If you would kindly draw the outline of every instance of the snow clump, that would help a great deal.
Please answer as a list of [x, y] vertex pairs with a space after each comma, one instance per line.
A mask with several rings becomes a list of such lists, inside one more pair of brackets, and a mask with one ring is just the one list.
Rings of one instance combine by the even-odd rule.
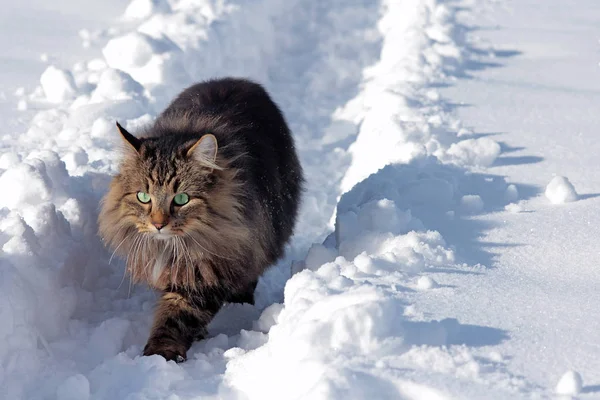
[[555, 176], [546, 187], [545, 196], [554, 204], [559, 204], [576, 201], [578, 198], [578, 196], [573, 185], [566, 177], [562, 176]]
[[68, 71], [62, 70], [53, 66], [49, 66], [41, 76], [40, 81], [43, 91], [48, 101], [55, 103], [60, 103], [66, 101], [75, 97], [76, 91], [76, 85], [72, 74]]
[[555, 390], [557, 394], [562, 395], [574, 396], [579, 394], [582, 389], [583, 383], [581, 375], [575, 371], [571, 370], [563, 374], [558, 383]]

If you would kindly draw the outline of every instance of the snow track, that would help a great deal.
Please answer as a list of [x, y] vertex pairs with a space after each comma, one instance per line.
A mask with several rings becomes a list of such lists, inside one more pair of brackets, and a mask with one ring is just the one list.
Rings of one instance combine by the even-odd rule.
[[[17, 92], [15, 100], [32, 115], [25, 132], [3, 131], [0, 153], [0, 330], [0, 398], [13, 399], [328, 399], [387, 399], [512, 398], [548, 394], [546, 389], [510, 372], [505, 359], [491, 347], [508, 339], [507, 332], [494, 326], [472, 325], [453, 318], [434, 320], [417, 306], [425, 292], [428, 306], [452, 298], [456, 286], [437, 283], [438, 275], [485, 275], [492, 258], [477, 241], [491, 226], [474, 216], [505, 210], [520, 211], [519, 201], [532, 194], [531, 186], [510, 184], [502, 177], [485, 172], [501, 153], [501, 144], [463, 128], [452, 105], [438, 90], [465, 76], [489, 48], [475, 48], [467, 28], [458, 22], [458, 13], [470, 13], [469, 5], [436, 0], [288, 0], [132, 0], [119, 22], [104, 30], [81, 31], [82, 44], [95, 55], [68, 68], [51, 66], [42, 74], [39, 88]], [[284, 111], [294, 133], [308, 183], [297, 230], [286, 256], [259, 281], [256, 306], [227, 304], [210, 326], [211, 337], [191, 346], [186, 363], [176, 364], [157, 357], [139, 357], [149, 330], [156, 295], [145, 288], [129, 286], [121, 260], [112, 259], [96, 235], [98, 203], [119, 160], [115, 118], [132, 130], [150, 121], [178, 91], [196, 81], [224, 75], [248, 76], [264, 84]]]

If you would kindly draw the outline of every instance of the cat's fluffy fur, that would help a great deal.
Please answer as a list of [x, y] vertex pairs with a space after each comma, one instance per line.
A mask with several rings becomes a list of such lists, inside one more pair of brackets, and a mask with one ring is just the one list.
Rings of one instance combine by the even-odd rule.
[[[118, 125], [126, 144], [126, 154], [103, 202], [99, 220], [100, 236], [114, 251], [127, 259], [127, 269], [134, 281], [144, 282], [164, 293], [158, 305], [152, 330], [143, 354], [159, 354], [168, 359], [183, 360], [193, 341], [204, 336], [206, 326], [225, 301], [253, 303], [253, 294], [258, 279], [268, 266], [281, 257], [295, 225], [303, 179], [292, 136], [281, 112], [261, 86], [248, 80], [228, 78], [199, 83], [183, 91], [157, 119], [152, 126], [134, 136]], [[177, 193], [187, 193], [190, 202], [180, 207], [173, 199]], [[138, 192], [149, 193], [151, 201], [144, 205], [137, 197]]]

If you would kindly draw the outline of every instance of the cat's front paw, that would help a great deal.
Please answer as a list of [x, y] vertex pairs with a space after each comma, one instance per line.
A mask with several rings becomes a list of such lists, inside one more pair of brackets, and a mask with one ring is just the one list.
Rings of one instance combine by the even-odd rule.
[[160, 355], [168, 361], [172, 360], [178, 363], [184, 362], [187, 358], [186, 353], [188, 348], [184, 345], [176, 342], [170, 339], [150, 338], [143, 351], [143, 356]]

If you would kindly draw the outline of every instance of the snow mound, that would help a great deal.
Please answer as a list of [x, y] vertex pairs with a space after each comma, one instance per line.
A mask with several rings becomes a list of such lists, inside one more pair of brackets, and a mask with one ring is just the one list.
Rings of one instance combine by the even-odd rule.
[[471, 166], [488, 167], [492, 165], [501, 152], [501, 147], [497, 142], [487, 137], [463, 140], [457, 143], [453, 143], [442, 158], [462, 166]]
[[422, 290], [428, 290], [433, 289], [439, 287], [439, 284], [432, 278], [428, 276], [423, 276], [418, 279], [417, 283], [417, 287]]
[[549, 183], [546, 188], [545, 193], [546, 197], [554, 204], [559, 204], [576, 201], [578, 197], [574, 187], [567, 177], [561, 176], [555, 176]]
[[77, 90], [73, 75], [68, 71], [57, 68], [53, 66], [49, 66], [41, 76], [40, 81], [44, 93], [48, 101], [55, 103], [60, 103], [71, 99], [75, 97]]
[[164, 0], [133, 0], [128, 6], [125, 11], [125, 17], [131, 19], [144, 19], [156, 14], [163, 13], [168, 13], [171, 9], [168, 2]]
[[479, 195], [464, 195], [461, 199], [461, 207], [464, 212], [469, 213], [477, 213], [484, 209], [484, 203]]
[[519, 193], [517, 187], [513, 184], [511, 184], [507, 186], [504, 197], [507, 202], [516, 202], [519, 198]]
[[23, 163], [16, 167], [9, 169], [0, 175], [0, 184], [4, 189], [0, 194], [0, 207], [6, 207], [10, 209], [20, 206], [36, 206], [49, 200], [52, 192], [52, 184], [48, 176], [45, 168], [45, 164], [39, 163], [34, 166], [27, 163]]
[[92, 94], [91, 98], [91, 102], [101, 102], [109, 100], [125, 100], [133, 98], [138, 98], [142, 96], [144, 92], [143, 86], [132, 78], [129, 74], [117, 69], [107, 68], [100, 74], [96, 88]]
[[556, 386], [555, 390], [557, 394], [561, 395], [574, 396], [578, 395], [581, 391], [583, 386], [583, 381], [581, 376], [578, 372], [570, 370], [563, 374]]
[[110, 40], [102, 50], [107, 63], [110, 67], [124, 71], [141, 84], [152, 86], [166, 83], [180, 85], [184, 82], [191, 82], [182, 61], [182, 51], [176, 44], [166, 37], [154, 38], [140, 32], [133, 32]]

